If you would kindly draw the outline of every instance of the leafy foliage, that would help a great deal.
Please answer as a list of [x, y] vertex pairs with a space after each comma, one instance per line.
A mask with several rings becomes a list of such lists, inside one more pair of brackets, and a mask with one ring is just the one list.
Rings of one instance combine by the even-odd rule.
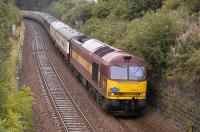
[[193, 53], [191, 55], [187, 61], [186, 60], [185, 65], [187, 72], [186, 74], [190, 74], [187, 76], [192, 77], [188, 80], [189, 82], [189, 83], [193, 85], [198, 84], [199, 86], [200, 78], [200, 50], [198, 50]]
[[162, 0], [153, 1], [149, 0], [133, 0], [135, 1], [129, 0], [120, 0], [117, 4], [116, 8], [113, 9], [113, 13], [114, 15], [119, 17], [123, 19], [130, 20], [143, 16], [146, 12], [150, 10], [154, 10], [161, 7], [162, 5]]
[[193, 0], [189, 1], [189, 0], [188, 1], [189, 8], [191, 13], [195, 12], [198, 13], [200, 9], [200, 1], [198, 0]]
[[17, 8], [12, 5], [12, 3], [5, 3], [2, 1], [0, 1], [0, 18], [1, 16], [0, 23], [1, 23], [0, 26], [1, 31], [0, 34], [0, 60], [4, 59], [9, 56], [10, 48], [11, 50], [11, 45], [7, 43], [6, 42], [6, 35], [9, 33], [11, 25], [20, 21], [21, 19], [21, 15], [20, 17], [19, 10]]
[[30, 88], [24, 87], [22, 91], [18, 92], [16, 92], [10, 95], [6, 104], [6, 114], [7, 112], [5, 119], [1, 122], [3, 122], [4, 128], [5, 128], [10, 131], [21, 131], [25, 130], [32, 131], [34, 130], [30, 130], [28, 129], [33, 127], [31, 125], [33, 124], [32, 119], [33, 115], [32, 114], [32, 104], [29, 102], [32, 102], [33, 99], [32, 98], [30, 95], [31, 91], [30, 92]]
[[198, 33], [193, 33], [189, 35], [186, 41], [181, 42], [177, 45], [174, 47], [175, 51], [174, 55], [170, 56], [169, 57], [169, 64], [170, 62], [173, 67], [172, 68], [176, 73], [177, 74], [173, 74], [174, 78], [184, 81], [185, 81], [184, 84], [189, 85], [195, 88], [196, 88], [199, 86], [200, 78], [199, 79], [200, 67], [199, 68], [200, 61], [199, 57], [200, 49], [200, 38]]
[[116, 41], [121, 38], [124, 34], [126, 30], [127, 24], [127, 22], [119, 21], [112, 21], [111, 23], [111, 20], [102, 20], [97, 18], [93, 18], [88, 21], [87, 22], [83, 27], [81, 30], [87, 34], [89, 34], [89, 35], [99, 39], [103, 41], [112, 45], [116, 45]]
[[181, 5], [184, 0], [166, 0], [165, 3], [165, 7], [171, 9], [177, 9], [180, 5], [181, 7]]
[[78, 1], [68, 0], [61, 0], [57, 2], [52, 2], [48, 7], [46, 10], [51, 14], [58, 17], [59, 18], [63, 21], [69, 24], [70, 25], [74, 26], [78, 28], [82, 25], [89, 19], [91, 18], [92, 14], [92, 4], [85, 1], [77, 0]]
[[142, 18], [136, 20], [131, 23], [127, 29], [126, 34], [123, 39], [120, 40], [119, 45], [121, 48], [134, 54], [136, 54], [144, 58], [153, 68], [155, 70], [160, 72], [160, 70], [167, 68], [168, 64], [167, 63], [167, 56], [171, 46], [175, 45], [176, 41], [176, 37], [177, 37], [179, 33], [179, 29], [177, 25], [176, 24], [175, 17], [171, 14], [165, 14], [165, 12], [158, 12], [156, 13], [150, 12]]
[[15, 0], [16, 7], [17, 5], [20, 9], [25, 10], [41, 10], [46, 6], [48, 5], [46, 4], [50, 4], [53, 0]]
[[[99, 18], [100, 19], [104, 19], [110, 15], [111, 11], [111, 7], [110, 6], [109, 7], [110, 3], [109, 1], [102, 2], [100, 1], [99, 3], [94, 5], [92, 13], [93, 13], [93, 17]], [[114, 0], [114, 3], [116, 3], [116, 0]]]
[[[83, 21], [83, 23], [91, 18], [106, 19], [110, 17], [114, 18], [115, 20], [119, 19], [126, 20], [131, 20], [135, 18], [143, 16], [147, 11], [151, 10], [155, 10], [161, 7], [162, 5], [163, 0], [158, 0], [154, 1], [148, 0], [133, 0], [135, 1], [129, 0], [109, 0], [105, 1], [103, 0], [99, 0], [98, 3], [97, 3], [93, 5], [92, 3], [84, 2], [80, 0], [78, 0], [75, 2], [72, 0], [61, 0], [57, 2], [53, 2], [47, 9], [49, 12], [62, 19], [64, 15], [65, 21], [76, 26], [76, 21]], [[86, 17], [79, 17], [81, 16], [88, 16]]]
[[[63, 19], [63, 17], [68, 11], [74, 7], [75, 7], [75, 3], [73, 1], [69, 0], [61, 0], [57, 2], [52, 2], [47, 9], [47, 10], [49, 13], [54, 15], [61, 19]], [[71, 15], [73, 15], [72, 13]]]
[[8, 88], [9, 86], [10, 81], [7, 74], [7, 70], [2, 63], [1, 65], [0, 63], [0, 75], [1, 73], [0, 80], [0, 113], [1, 117], [4, 115], [3, 110], [4, 110], [4, 106], [6, 103], [8, 96], [10, 92], [10, 88]]
[[3, 40], [1, 40], [0, 43], [0, 60], [2, 61], [6, 59], [9, 55], [11, 49], [11, 45], [8, 43], [7, 43]]
[[0, 21], [1, 25], [0, 26], [1, 30], [0, 34], [0, 38], [1, 42], [4, 36], [5, 38], [5, 34], [8, 32], [10, 27], [8, 26], [10, 26], [9, 21], [9, 19], [6, 12], [7, 11], [5, 3], [4, 4], [1, 0], [0, 2], [0, 14], [1, 18]]
[[[16, 45], [18, 41], [10, 38], [10, 29], [12, 24], [16, 24], [20, 23], [21, 19], [21, 17], [18, 9], [13, 5], [14, 1], [12, 0], [7, 0], [3, 1], [1, 0], [0, 3], [0, 30], [1, 28], [0, 36], [0, 131], [9, 131], [13, 132], [26, 131], [32, 131], [33, 126], [32, 117], [32, 98], [30, 95], [30, 89], [28, 88], [24, 88], [24, 90], [20, 91], [16, 91], [16, 87], [12, 84], [12, 80], [15, 79], [15, 74], [16, 74], [15, 70], [12, 71], [14, 71], [11, 76], [10, 69], [8, 68], [16, 68], [15, 63], [16, 65], [16, 59], [12, 58], [17, 57], [13, 55], [15, 50]], [[10, 62], [8, 67], [7, 64], [8, 62]], [[11, 62], [12, 59], [14, 62]]]
[[91, 4], [86, 2], [80, 2], [83, 4], [78, 4], [78, 5], [70, 9], [66, 14], [62, 16], [63, 21], [70, 24], [71, 25], [80, 25], [80, 26], [84, 24], [87, 20], [91, 18], [92, 13], [91, 8]]
[[165, 5], [166, 8], [171, 9], [176, 9], [182, 7], [180, 8], [184, 7], [186, 11], [187, 9], [189, 13], [192, 14], [196, 12], [197, 13], [199, 12], [200, 6], [200, 1], [198, 0], [166, 0]]

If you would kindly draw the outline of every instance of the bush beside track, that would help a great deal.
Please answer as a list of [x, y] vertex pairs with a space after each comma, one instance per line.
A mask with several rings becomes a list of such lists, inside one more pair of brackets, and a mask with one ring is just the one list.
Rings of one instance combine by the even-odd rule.
[[[18, 85], [16, 79], [17, 75], [16, 74], [18, 54], [23, 43], [24, 26], [20, 24], [21, 17], [17, 8], [13, 6], [13, 3], [0, 1], [0, 14], [1, 20], [0, 30], [1, 28], [0, 37], [0, 106], [1, 112], [0, 117], [0, 131], [33, 131], [33, 126], [32, 103], [33, 98], [29, 95], [31, 94], [30, 88], [26, 87], [22, 87], [20, 91], [18, 91]], [[11, 28], [11, 25], [15, 23], [17, 23], [17, 33], [21, 35], [16, 39], [11, 37], [9, 32]]]

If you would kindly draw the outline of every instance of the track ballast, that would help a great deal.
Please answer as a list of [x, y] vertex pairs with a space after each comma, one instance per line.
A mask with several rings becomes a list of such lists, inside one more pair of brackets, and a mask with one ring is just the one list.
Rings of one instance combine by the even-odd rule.
[[[56, 71], [54, 66], [48, 55], [45, 44], [43, 40], [40, 32], [36, 30], [35, 29], [32, 25], [30, 25], [33, 32], [33, 44], [34, 52], [36, 57], [40, 72], [41, 75], [50, 99], [52, 104], [60, 119], [66, 131], [86, 132], [95, 131], [91, 124], [90, 123], [81, 111], [68, 91], [65, 86], [59, 75]], [[69, 84], [70, 86], [70, 81]]]

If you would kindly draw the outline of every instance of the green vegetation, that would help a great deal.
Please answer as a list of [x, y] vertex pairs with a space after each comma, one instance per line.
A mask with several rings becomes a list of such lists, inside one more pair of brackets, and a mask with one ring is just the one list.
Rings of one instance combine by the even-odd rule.
[[[85, 1], [80, 0], [72, 1], [64, 0], [60, 0], [57, 2], [52, 2], [52, 3], [47, 9], [48, 12], [56, 16], [63, 21], [69, 24], [70, 25], [75, 25], [79, 27], [79, 26], [83, 24], [90, 18], [91, 18], [92, 14], [91, 9], [91, 4]], [[54, 9], [55, 7], [55, 11]]]
[[[197, 91], [199, 91], [199, 84], [200, 80], [199, 76], [200, 70], [200, 60], [199, 56], [200, 48], [200, 40], [199, 33], [195, 33], [195, 32], [191, 34], [190, 34], [185, 41], [180, 42], [179, 45], [176, 45], [175, 50], [176, 51], [174, 55], [169, 57], [169, 63], [171, 63], [171, 69], [173, 69], [173, 73], [174, 72], [172, 77], [179, 80], [184, 84], [190, 86], [191, 86]], [[184, 82], [181, 81], [186, 81]]]
[[3, 120], [1, 120], [0, 125], [0, 131], [7, 130], [11, 132], [16, 131], [16, 132], [29, 131], [33, 131], [33, 124], [32, 105], [32, 99], [30, 96], [30, 88], [28, 88], [24, 87], [20, 92], [15, 91], [15, 92], [10, 93], [10, 95], [9, 95], [5, 105], [5, 116]]
[[15, 0], [15, 5], [19, 7], [20, 9], [25, 10], [40, 10], [44, 8], [46, 6], [48, 5], [46, 4], [50, 4], [53, 0]]
[[199, 12], [200, 5], [200, 1], [198, 0], [166, 0], [165, 4], [164, 6], [169, 9], [173, 9], [171, 10], [176, 9], [181, 7], [182, 9], [183, 7], [191, 13], [189, 14], [192, 14], [196, 12], [196, 13]]
[[146, 60], [151, 66], [154, 72], [158, 72], [160, 74], [165, 72], [161, 70], [165, 70], [168, 66], [167, 57], [168, 59], [168, 54], [170, 50], [170, 48], [176, 44], [176, 39], [180, 32], [180, 30], [178, 26], [175, 21], [176, 19], [175, 15], [171, 14], [166, 14], [166, 12], [164, 12], [160, 11], [155, 13], [153, 12], [147, 13], [145, 16], [130, 23], [129, 24], [124, 36], [120, 39], [118, 44], [120, 48], [121, 48], [133, 54], [140, 56]]
[[199, 67], [200, 61], [198, 56], [200, 43], [198, 33], [190, 34], [192, 33], [186, 34], [186, 38], [182, 41], [178, 41], [180, 36], [190, 29], [190, 23], [192, 22], [199, 23], [196, 21], [200, 18], [198, 13], [200, 8], [200, 0], [154, 0], [156, 1], [148, 0], [100, 0], [95, 4], [79, 1], [74, 2], [73, 0], [60, 0], [52, 3], [46, 10], [59, 18], [66, 23], [80, 30], [86, 34], [92, 36], [132, 54], [139, 56], [147, 61], [150, 68], [150, 79], [152, 84], [156, 84], [152, 80], [168, 79], [179, 80], [184, 84], [194, 88], [199, 85], [199, 74], [200, 70]]
[[[17, 56], [23, 41], [23, 35], [24, 29], [20, 27], [21, 19], [21, 17], [18, 9], [14, 6], [12, 1], [0, 1], [0, 18], [1, 16], [0, 23], [0, 30], [1, 28], [0, 37], [0, 130], [1, 132], [6, 131], [13, 132], [30, 131], [34, 131], [33, 128], [32, 102], [33, 98], [29, 95], [31, 94], [30, 88], [26, 87], [21, 88], [20, 92], [19, 90], [18, 92], [18, 87], [15, 77], [16, 79], [16, 68]], [[13, 24], [17, 24], [18, 26], [17, 31], [21, 34], [19, 38], [15, 39], [10, 37], [10, 33], [11, 25]]]
[[7, 35], [9, 32], [11, 25], [20, 21], [21, 17], [18, 12], [19, 12], [17, 8], [12, 5], [12, 3], [5, 3], [2, 1], [0, 1], [0, 17], [1, 15], [0, 24], [1, 22], [0, 27], [1, 30], [0, 35], [0, 44], [1, 42], [0, 49], [0, 60], [4, 59], [5, 58], [9, 55], [9, 52], [11, 47], [10, 47], [11, 45], [7, 43], [6, 43], [5, 39], [6, 40]]

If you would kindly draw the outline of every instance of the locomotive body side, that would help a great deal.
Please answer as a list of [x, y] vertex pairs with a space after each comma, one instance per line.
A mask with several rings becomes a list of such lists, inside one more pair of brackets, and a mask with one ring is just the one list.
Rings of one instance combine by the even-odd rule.
[[[88, 83], [92, 85], [92, 86], [98, 93], [95, 94], [99, 94], [103, 96], [107, 93], [106, 92], [104, 88], [103, 90], [100, 86], [100, 72], [101, 58], [90, 52], [82, 46], [83, 44], [79, 42], [73, 40], [72, 42], [71, 49], [71, 55], [70, 61], [71, 63], [81, 74], [88, 82]], [[95, 64], [95, 68], [94, 66]]]

